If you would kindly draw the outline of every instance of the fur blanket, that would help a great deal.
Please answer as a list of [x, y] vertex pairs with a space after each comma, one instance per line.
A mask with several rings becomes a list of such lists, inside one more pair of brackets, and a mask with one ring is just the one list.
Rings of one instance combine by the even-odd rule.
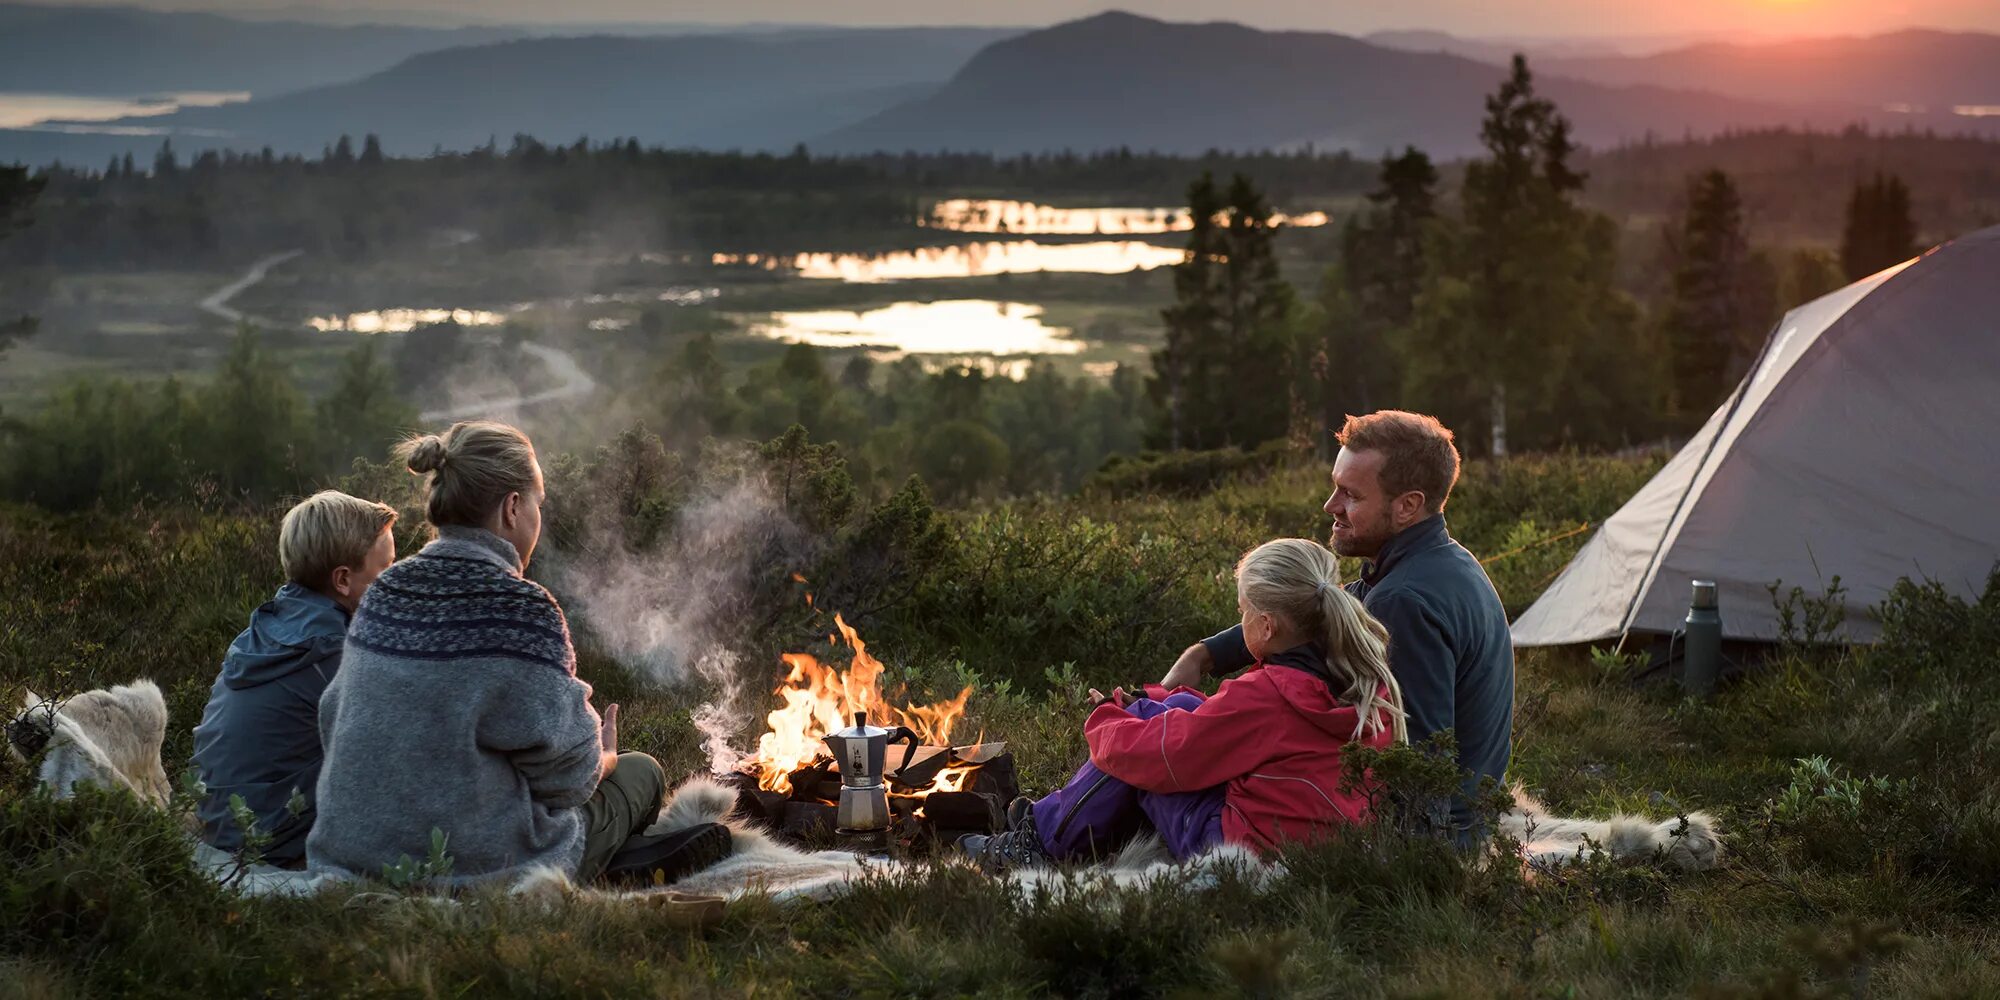
[[[866, 859], [844, 851], [804, 852], [733, 816], [735, 792], [707, 779], [693, 779], [674, 792], [651, 832], [669, 832], [712, 821], [730, 826], [735, 850], [723, 861], [674, 884], [673, 891], [736, 898], [750, 893], [767, 894], [778, 900], [835, 897], [855, 880], [896, 873], [907, 866], [898, 862]], [[1520, 843], [1527, 864], [1548, 871], [1601, 852], [1616, 860], [1653, 860], [1692, 872], [1712, 868], [1720, 861], [1721, 841], [1716, 820], [1702, 812], [1660, 822], [1625, 814], [1601, 820], [1551, 817], [1535, 799], [1516, 789], [1516, 808], [1500, 818], [1498, 833]], [[1102, 867], [1077, 870], [1022, 868], [1005, 877], [1021, 885], [1058, 891], [1137, 885], [1158, 877], [1203, 882], [1230, 868], [1260, 879], [1277, 874], [1279, 867], [1240, 845], [1224, 845], [1185, 863], [1176, 863], [1156, 837], [1137, 840]], [[542, 872], [526, 880], [516, 891], [544, 897], [577, 893], [559, 873]], [[644, 896], [647, 892], [591, 892], [616, 898]]]
[[[21, 716], [7, 729], [17, 754], [45, 744], [49, 750], [38, 776], [56, 795], [69, 795], [78, 783], [88, 781], [128, 789], [145, 801], [164, 806], [170, 794], [160, 755], [167, 719], [163, 698], [154, 683], [142, 680], [130, 685], [88, 692], [52, 707], [31, 694]], [[858, 880], [906, 871], [905, 863], [865, 858], [846, 851], [803, 851], [734, 816], [735, 792], [711, 780], [697, 778], [673, 792], [649, 833], [664, 833], [714, 821], [730, 826], [734, 838], [731, 856], [672, 885], [672, 893], [732, 898], [764, 893], [778, 900], [830, 898]], [[1702, 812], [1660, 822], [1627, 814], [1599, 820], [1551, 816], [1531, 797], [1516, 789], [1515, 809], [1501, 817], [1497, 833], [1520, 843], [1529, 865], [1549, 870], [1600, 852], [1616, 859], [1648, 859], [1692, 872], [1719, 864], [1723, 844], [1715, 819]], [[1260, 879], [1276, 873], [1277, 867], [1244, 848], [1228, 844], [1186, 863], [1175, 863], [1156, 838], [1142, 838], [1105, 865], [1081, 870], [1025, 869], [1006, 876], [1017, 884], [1056, 891], [1137, 885], [1156, 878], [1205, 881], [1230, 868]], [[303, 894], [322, 888], [301, 873], [260, 866], [239, 872], [232, 857], [196, 842], [196, 861], [218, 878], [235, 877], [240, 888], [250, 895]], [[560, 872], [545, 869], [524, 877], [511, 892], [532, 899], [655, 899], [660, 890], [624, 891], [578, 889]]]
[[148, 679], [131, 684], [89, 691], [59, 703], [46, 702], [30, 690], [21, 711], [8, 726], [9, 749], [22, 759], [40, 747], [48, 749], [37, 777], [59, 797], [70, 797], [80, 782], [128, 789], [142, 800], [164, 808], [172, 792], [160, 759], [168, 717], [161, 690]]

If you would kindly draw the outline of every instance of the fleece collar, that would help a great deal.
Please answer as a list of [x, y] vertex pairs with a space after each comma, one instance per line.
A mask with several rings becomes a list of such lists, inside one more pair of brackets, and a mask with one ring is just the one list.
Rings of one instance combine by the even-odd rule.
[[1450, 544], [1451, 540], [1444, 517], [1441, 513], [1432, 515], [1404, 529], [1384, 544], [1374, 560], [1364, 565], [1361, 576], [1364, 586], [1372, 588], [1391, 572], [1396, 565], [1412, 554]]

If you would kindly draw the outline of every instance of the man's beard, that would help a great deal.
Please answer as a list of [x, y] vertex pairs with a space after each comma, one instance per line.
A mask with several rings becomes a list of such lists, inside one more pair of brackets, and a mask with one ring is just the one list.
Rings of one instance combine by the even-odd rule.
[[1373, 559], [1393, 534], [1388, 525], [1379, 525], [1377, 531], [1364, 535], [1353, 532], [1355, 526], [1350, 526], [1350, 536], [1343, 541], [1337, 534], [1329, 534], [1329, 546], [1338, 556]]

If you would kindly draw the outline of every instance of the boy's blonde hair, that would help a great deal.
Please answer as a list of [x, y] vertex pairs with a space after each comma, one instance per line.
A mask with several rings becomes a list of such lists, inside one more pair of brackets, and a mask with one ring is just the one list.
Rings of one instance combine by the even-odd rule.
[[414, 474], [428, 474], [426, 515], [432, 525], [482, 525], [510, 493], [525, 493], [535, 488], [536, 454], [526, 434], [507, 424], [491, 421], [463, 421], [454, 424], [443, 434], [418, 435], [401, 442], [394, 451]]
[[331, 489], [312, 495], [289, 510], [280, 524], [279, 555], [284, 572], [290, 580], [314, 590], [323, 590], [330, 585], [334, 570], [342, 566], [357, 567], [363, 563], [380, 534], [394, 524], [398, 512], [386, 504], [365, 500]]
[[1408, 742], [1401, 689], [1387, 663], [1388, 630], [1341, 587], [1337, 557], [1322, 545], [1306, 539], [1282, 539], [1263, 544], [1243, 556], [1236, 571], [1243, 602], [1257, 611], [1280, 615], [1322, 644], [1338, 698], [1358, 707], [1359, 721], [1353, 739], [1379, 729], [1378, 713], [1387, 716], [1395, 742]]

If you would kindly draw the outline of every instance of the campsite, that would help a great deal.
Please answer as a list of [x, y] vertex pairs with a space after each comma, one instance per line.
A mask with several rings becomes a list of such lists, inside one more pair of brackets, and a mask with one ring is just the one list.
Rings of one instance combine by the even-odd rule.
[[[2000, 136], [1999, 20], [1838, 8], [1682, 12], [1717, 34], [1680, 37], [1646, 12], [1561, 13], [1511, 0], [1533, 38], [1456, 9], [1444, 34], [1271, 5], [1207, 24], [1120, 12], [949, 12], [945, 27], [885, 27], [859, 8], [803, 25], [768, 5], [610, 21], [608, 0], [481, 21], [446, 0], [409, 0], [357, 24], [313, 7], [223, 11], [0, 6], [0, 925], [0, 996], [2000, 997]], [[134, 62], [130, 37], [177, 40]], [[261, 52], [225, 70], [208, 47]]]

